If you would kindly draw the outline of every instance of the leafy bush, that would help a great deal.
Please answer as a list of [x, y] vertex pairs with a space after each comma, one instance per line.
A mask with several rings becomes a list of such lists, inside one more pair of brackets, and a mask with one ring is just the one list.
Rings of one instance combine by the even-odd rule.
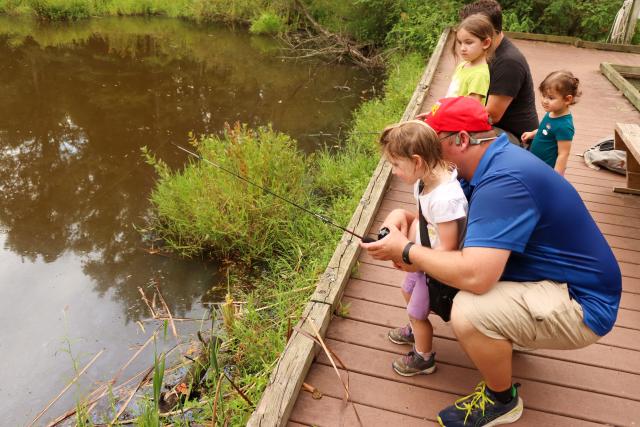
[[[237, 178], [206, 162], [199, 161], [191, 163], [180, 172], [171, 172], [164, 163], [147, 154], [148, 161], [154, 165], [160, 177], [151, 197], [157, 215], [152, 221], [152, 228], [173, 250], [188, 256], [203, 253], [216, 258], [238, 258], [245, 261], [260, 260], [276, 257], [289, 247], [288, 239], [295, 237], [308, 219], [298, 209], [266, 192]], [[302, 205], [309, 191], [306, 171], [308, 162], [297, 149], [294, 142], [288, 136], [264, 127], [253, 131], [237, 124], [234, 128], [227, 127], [221, 137], [209, 137], [193, 142], [201, 156], [259, 185]]]
[[522, 31], [528, 31], [545, 34], [552, 34], [573, 36], [582, 38], [586, 40], [605, 40], [613, 23], [616, 14], [622, 5], [622, 0], [503, 0], [501, 3], [505, 20], [504, 24], [505, 30]]
[[266, 11], [260, 14], [252, 23], [250, 27], [250, 32], [256, 34], [269, 34], [273, 35], [281, 33], [286, 30], [286, 20], [274, 12]]
[[400, 5], [403, 1], [391, 0], [357, 0], [353, 1], [333, 0], [304, 0], [305, 5], [319, 23], [334, 33], [345, 34], [365, 44], [383, 45], [387, 33], [397, 20], [400, 13]]
[[435, 46], [444, 28], [457, 22], [460, 3], [455, 0], [444, 2], [427, 2], [419, 0], [405, 0], [402, 4], [402, 10], [399, 19], [386, 36], [386, 42], [389, 47], [400, 48], [406, 51], [415, 51], [424, 53], [431, 52]]

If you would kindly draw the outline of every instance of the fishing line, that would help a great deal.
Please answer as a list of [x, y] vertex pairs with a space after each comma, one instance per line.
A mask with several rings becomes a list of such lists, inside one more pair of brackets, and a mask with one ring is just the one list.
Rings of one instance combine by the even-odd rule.
[[[335, 223], [327, 217], [314, 212], [264, 187], [251, 181], [245, 177], [232, 171], [189, 150], [179, 145], [172, 142], [172, 145], [194, 157], [211, 165], [243, 181], [248, 183], [297, 208], [319, 219], [326, 224], [333, 226], [358, 238], [366, 243], [374, 242], [376, 239], [366, 236], [361, 236]], [[379, 233], [379, 238], [384, 237], [388, 233], [383, 233], [384, 229]]]

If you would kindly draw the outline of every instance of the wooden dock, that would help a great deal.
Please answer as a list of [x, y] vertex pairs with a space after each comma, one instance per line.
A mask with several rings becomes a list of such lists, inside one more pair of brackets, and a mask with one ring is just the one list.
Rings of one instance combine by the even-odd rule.
[[[565, 177], [575, 186], [613, 249], [623, 274], [623, 292], [620, 311], [614, 329], [597, 343], [584, 349], [569, 351], [542, 350], [514, 353], [514, 380], [522, 384], [520, 391], [526, 410], [517, 425], [536, 426], [640, 425], [640, 196], [613, 193], [612, 187], [624, 185], [624, 177], [604, 170], [598, 171], [587, 168], [579, 154], [603, 137], [613, 136], [615, 122], [640, 123], [640, 113], [599, 71], [601, 62], [637, 66], [640, 62], [640, 54], [580, 48], [571, 45], [527, 40], [514, 40], [529, 61], [536, 86], [550, 71], [567, 68], [580, 78], [583, 96], [573, 110], [576, 133]], [[437, 370], [433, 375], [401, 377], [392, 370], [391, 362], [409, 349], [390, 342], [386, 336], [388, 330], [406, 324], [407, 317], [399, 288], [404, 274], [387, 263], [376, 261], [360, 252], [358, 270], [348, 278], [342, 298], [343, 315], [333, 317], [326, 330], [325, 342], [347, 369], [339, 369], [350, 394], [348, 404], [344, 400], [344, 388], [324, 351], [319, 351], [303, 381], [318, 389], [324, 396], [316, 400], [304, 389], [293, 395], [293, 408], [279, 411], [287, 418], [274, 424], [318, 426], [412, 426], [432, 425], [439, 410], [453, 403], [455, 399], [471, 392], [481, 377], [455, 340], [451, 327], [432, 314]], [[410, 187], [392, 178], [369, 231], [372, 235], [389, 211], [397, 207], [413, 209], [415, 204]], [[426, 96], [419, 109], [425, 112], [446, 90], [454, 65], [449, 49], [445, 48], [436, 68]], [[254, 425], [270, 425], [253, 419]]]

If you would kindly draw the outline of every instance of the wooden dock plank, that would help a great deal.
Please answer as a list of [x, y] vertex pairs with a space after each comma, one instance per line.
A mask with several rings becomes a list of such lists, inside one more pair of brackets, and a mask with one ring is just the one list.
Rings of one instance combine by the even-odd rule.
[[[353, 402], [394, 412], [433, 421], [439, 410], [448, 405], [460, 396], [455, 394], [382, 379], [377, 377], [350, 372], [348, 376], [350, 387], [351, 398]], [[519, 425], [526, 426], [562, 426], [595, 425], [594, 423], [583, 419], [577, 419], [531, 409], [525, 411]], [[318, 388], [324, 393], [338, 399], [342, 398], [342, 388], [333, 369], [317, 363], [312, 366], [308, 376], [308, 382]], [[372, 425], [386, 425], [375, 421]], [[329, 414], [323, 414], [321, 420]], [[346, 377], [342, 369], [341, 374]]]
[[[388, 380], [460, 395], [467, 394], [481, 379], [479, 372], [474, 367], [463, 367], [448, 363], [443, 360], [437, 364], [438, 375], [419, 375], [411, 377], [398, 376], [390, 367], [393, 360], [399, 357], [397, 353], [378, 350], [334, 340], [327, 340], [327, 346], [336, 353], [350, 373], [356, 373]], [[583, 390], [535, 381], [520, 377], [514, 369], [514, 381], [522, 384], [522, 394], [528, 408], [532, 408], [548, 412], [565, 414], [571, 417], [585, 419], [596, 422], [610, 422], [621, 425], [627, 425], [640, 418], [640, 401], [600, 393], [588, 407], [575, 404], [589, 399], [590, 390]], [[577, 376], [588, 374], [589, 367], [565, 364], [567, 369]], [[330, 367], [330, 361], [321, 353], [317, 363]], [[564, 396], [557, 400], [556, 396]]]
[[[565, 386], [572, 385], [583, 390], [594, 390], [600, 393], [623, 397], [640, 401], [640, 385], [638, 381], [638, 373], [619, 371], [619, 362], [629, 357], [630, 350], [603, 351], [606, 346], [596, 345], [578, 351], [589, 353], [575, 358], [574, 351], [554, 352], [568, 356], [569, 360], [552, 358], [547, 353], [540, 351], [514, 353], [514, 372], [520, 377]], [[327, 338], [392, 353], [399, 355], [407, 352], [408, 346], [398, 346], [387, 339], [389, 328], [347, 318], [336, 318], [327, 331]], [[470, 368], [474, 367], [455, 339], [436, 336], [433, 341], [437, 354], [437, 361]], [[579, 365], [590, 369], [590, 375], [576, 376], [566, 366]], [[637, 366], [628, 361], [621, 367], [638, 370]], [[594, 361], [594, 355], [600, 363], [596, 365], [580, 363], [585, 360]], [[638, 357], [638, 353], [634, 351], [633, 356]], [[625, 387], [619, 386], [626, 383]]]
[[435, 425], [434, 421], [428, 422], [423, 418], [419, 418], [360, 404], [349, 403], [345, 405], [344, 400], [326, 395], [315, 401], [308, 392], [301, 392], [290, 419], [314, 426], [364, 426], [379, 425], [392, 426], [423, 427], [428, 424]]

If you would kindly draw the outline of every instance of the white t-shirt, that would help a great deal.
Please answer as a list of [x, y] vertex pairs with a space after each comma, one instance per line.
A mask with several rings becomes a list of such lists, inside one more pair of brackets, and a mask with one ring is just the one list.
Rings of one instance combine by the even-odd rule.
[[[457, 169], [451, 172], [451, 179], [447, 182], [442, 183], [426, 194], [419, 194], [419, 180], [414, 184], [414, 195], [419, 202], [421, 206], [422, 213], [428, 224], [428, 230], [432, 248], [436, 248], [440, 245], [440, 241], [436, 224], [455, 220], [459, 220], [460, 229], [464, 231], [466, 228], [466, 220], [468, 209], [468, 203], [459, 182], [457, 178]], [[416, 243], [420, 245], [420, 235], [418, 226], [416, 239]], [[464, 232], [459, 237], [461, 243], [464, 238]]]

